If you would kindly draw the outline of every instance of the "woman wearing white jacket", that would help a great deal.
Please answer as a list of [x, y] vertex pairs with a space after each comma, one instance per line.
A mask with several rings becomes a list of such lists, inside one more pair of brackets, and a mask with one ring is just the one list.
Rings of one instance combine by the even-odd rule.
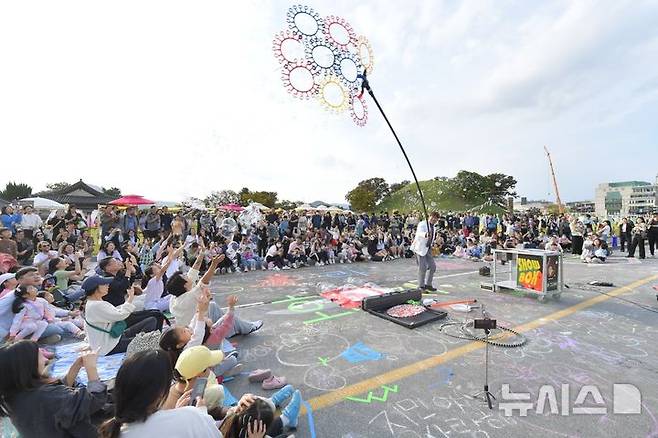
[[125, 327], [124, 331], [115, 337], [111, 332], [113, 325], [118, 322], [123, 321], [136, 309], [133, 303], [134, 295], [134, 289], [128, 289], [125, 303], [116, 307], [110, 303], [103, 300], [104, 296], [108, 294], [109, 284], [114, 280], [110, 277], [103, 277], [95, 275], [86, 279], [81, 286], [87, 297], [83, 319], [88, 342], [92, 350], [98, 351], [98, 355], [103, 356], [118, 353], [125, 352], [129, 344], [138, 333], [154, 331], [157, 327], [157, 321], [155, 317], [148, 317], [129, 327]]

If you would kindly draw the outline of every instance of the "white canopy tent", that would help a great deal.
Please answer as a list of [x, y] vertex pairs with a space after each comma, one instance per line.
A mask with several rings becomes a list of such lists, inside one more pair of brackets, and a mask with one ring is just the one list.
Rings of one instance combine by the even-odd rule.
[[19, 200], [19, 203], [26, 205], [32, 205], [34, 209], [41, 210], [45, 210], [58, 209], [65, 208], [65, 205], [55, 201], [49, 199], [38, 197], [30, 197]]

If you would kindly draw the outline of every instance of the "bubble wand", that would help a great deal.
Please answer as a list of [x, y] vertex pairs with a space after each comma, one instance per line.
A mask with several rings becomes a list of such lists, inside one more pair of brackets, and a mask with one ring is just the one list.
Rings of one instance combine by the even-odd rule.
[[350, 24], [342, 18], [334, 16], [322, 17], [309, 6], [295, 5], [289, 8], [286, 19], [289, 29], [278, 33], [273, 40], [273, 49], [275, 57], [282, 66], [282, 80], [288, 92], [295, 97], [302, 99], [316, 98], [328, 110], [339, 113], [348, 109], [353, 120], [359, 126], [364, 126], [367, 122], [367, 107], [363, 94], [367, 90], [391, 131], [410, 169], [418, 191], [429, 233], [429, 218], [423, 193], [414, 169], [398, 136], [374, 94], [367, 78], [367, 73], [372, 73], [374, 62], [372, 47], [365, 36], [357, 36]]
[[419, 194], [425, 217], [427, 222], [428, 234], [430, 229], [429, 217], [421, 187], [415, 173], [415, 171], [401, 142], [398, 136], [374, 94], [368, 80], [365, 69], [363, 73], [358, 75], [362, 82], [362, 86], [360, 95], [363, 95], [364, 90], [366, 89], [379, 110], [391, 131], [411, 171], [413, 177]]

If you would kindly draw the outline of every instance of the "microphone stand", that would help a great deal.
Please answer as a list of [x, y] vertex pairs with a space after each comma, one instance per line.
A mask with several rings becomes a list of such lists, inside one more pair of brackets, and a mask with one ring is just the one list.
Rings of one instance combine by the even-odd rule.
[[[488, 341], [490, 332], [490, 328], [484, 328], [485, 336], [485, 380], [483, 390], [471, 396], [471, 397], [475, 399], [483, 396], [490, 410], [494, 409], [492, 399], [494, 400], [497, 398], [489, 391], [488, 378], [489, 354], [489, 343]], [[484, 321], [490, 321], [489, 316], [484, 307], [484, 304], [482, 304], [482, 316]]]

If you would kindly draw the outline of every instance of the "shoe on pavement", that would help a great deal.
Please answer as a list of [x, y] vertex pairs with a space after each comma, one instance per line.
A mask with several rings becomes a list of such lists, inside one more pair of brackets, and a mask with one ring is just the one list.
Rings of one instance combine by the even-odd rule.
[[280, 377], [272, 375], [270, 378], [266, 379], [262, 382], [262, 388], [266, 390], [270, 390], [283, 388], [287, 383], [286, 377]]
[[425, 290], [430, 291], [436, 291], [437, 289], [435, 287], [428, 285], [427, 284], [424, 288]]
[[263, 322], [262, 320], [258, 320], [254, 322], [251, 329], [247, 334], [250, 334], [255, 332], [262, 328], [263, 324]]
[[281, 416], [285, 416], [288, 421], [288, 427], [292, 429], [296, 429], [298, 424], [298, 418], [301, 407], [302, 400], [300, 391], [296, 390], [293, 394], [291, 400], [286, 407], [282, 410]]
[[258, 382], [262, 382], [272, 376], [271, 370], [269, 369], [258, 369], [251, 372], [248, 377], [249, 382], [255, 383]]
[[284, 401], [291, 397], [295, 391], [292, 385], [286, 385], [281, 389], [271, 396], [270, 399], [275, 406], [280, 407]]

